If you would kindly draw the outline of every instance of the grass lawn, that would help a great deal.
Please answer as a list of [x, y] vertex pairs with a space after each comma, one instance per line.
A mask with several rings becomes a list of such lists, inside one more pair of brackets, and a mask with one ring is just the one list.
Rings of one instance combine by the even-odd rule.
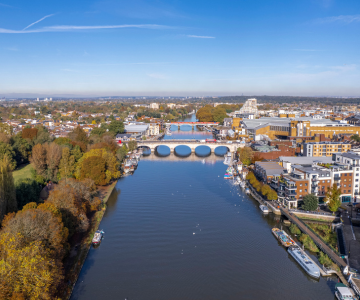
[[13, 176], [15, 184], [16, 184], [18, 180], [25, 178], [31, 178], [31, 171], [32, 167], [31, 164], [30, 164], [23, 166], [18, 169], [14, 171], [13, 172]]

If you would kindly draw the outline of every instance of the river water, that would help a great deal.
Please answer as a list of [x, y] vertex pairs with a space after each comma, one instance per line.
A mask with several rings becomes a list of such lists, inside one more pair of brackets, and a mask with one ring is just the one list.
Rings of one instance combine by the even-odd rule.
[[[120, 179], [108, 201], [108, 207], [100, 227], [105, 231], [105, 237], [99, 248], [91, 248], [76, 285], [71, 299], [92, 300], [99, 299], [158, 300], [265, 299], [334, 299], [334, 287], [337, 282], [333, 279], [312, 280], [287, 253], [271, 233], [271, 227], [282, 225], [280, 218], [271, 214], [264, 216], [261, 212], [256, 201], [246, 195], [230, 180], [222, 179], [227, 166], [223, 164], [223, 155], [227, 150], [218, 148], [216, 154], [212, 153], [206, 148], [199, 147], [196, 154], [191, 154], [187, 147], [177, 147], [177, 153], [168, 155], [168, 148], [159, 146], [158, 151], [142, 158], [134, 175]], [[186, 134], [173, 132], [171, 138], [187, 138], [199, 135], [212, 138], [209, 134], [190, 131]]]

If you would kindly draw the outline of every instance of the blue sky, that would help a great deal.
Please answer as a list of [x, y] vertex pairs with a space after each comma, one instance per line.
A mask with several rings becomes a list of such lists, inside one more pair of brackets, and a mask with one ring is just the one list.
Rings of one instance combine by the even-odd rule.
[[0, 0], [0, 95], [10, 93], [93, 96], [104, 95], [272, 95], [295, 95], [360, 96], [360, 0], [268, 0], [250, 1], [156, 0], [104, 1], [78, 0], [46, 1]]

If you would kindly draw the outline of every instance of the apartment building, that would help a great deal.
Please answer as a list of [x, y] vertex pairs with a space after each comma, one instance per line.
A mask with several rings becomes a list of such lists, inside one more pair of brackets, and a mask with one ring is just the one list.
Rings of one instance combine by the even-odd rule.
[[152, 136], [158, 135], [160, 132], [160, 124], [156, 123], [148, 123], [149, 126], [147, 131], [147, 135]]
[[306, 156], [318, 157], [321, 156], [332, 156], [332, 154], [340, 152], [341, 153], [347, 152], [351, 150], [351, 144], [349, 143], [335, 142], [307, 142], [303, 144], [303, 155]]

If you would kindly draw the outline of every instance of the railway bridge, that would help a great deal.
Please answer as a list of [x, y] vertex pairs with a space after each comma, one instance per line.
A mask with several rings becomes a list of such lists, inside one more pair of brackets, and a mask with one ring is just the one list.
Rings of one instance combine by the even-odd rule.
[[234, 153], [240, 147], [244, 147], [245, 144], [230, 142], [210, 142], [195, 140], [185, 140], [175, 139], [173, 140], [168, 140], [146, 141], [137, 141], [138, 147], [145, 147], [150, 148], [151, 151], [155, 151], [158, 146], [167, 146], [170, 150], [170, 152], [174, 152], [175, 148], [179, 146], [186, 146], [190, 148], [193, 153], [198, 146], [205, 146], [209, 147], [212, 152], [214, 152], [216, 148], [221, 147], [219, 146], [227, 147], [229, 152]]

